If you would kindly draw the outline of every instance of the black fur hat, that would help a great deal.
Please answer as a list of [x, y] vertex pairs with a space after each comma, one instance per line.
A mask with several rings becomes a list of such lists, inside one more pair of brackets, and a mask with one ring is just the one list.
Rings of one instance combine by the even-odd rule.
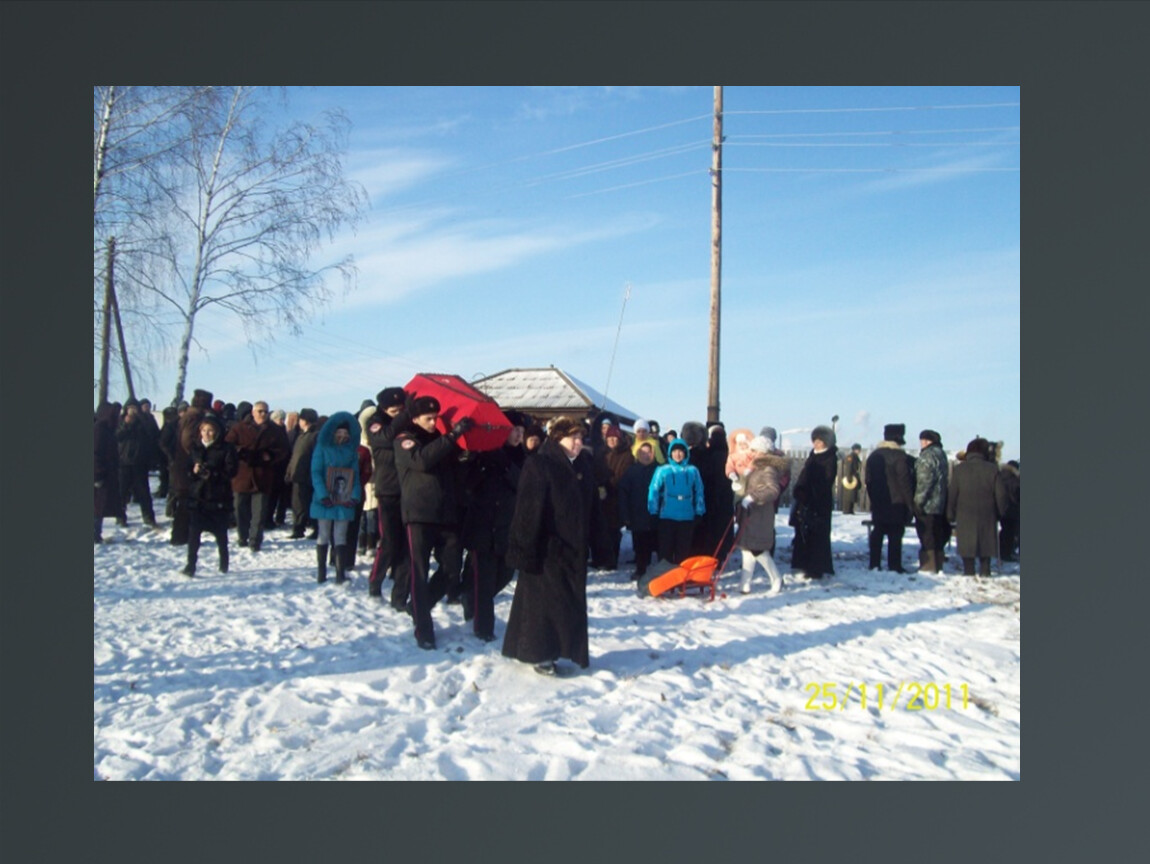
[[514, 410], [509, 410], [503, 412], [512, 426], [519, 426], [525, 429], [533, 425], [530, 417], [522, 412]]
[[299, 412], [299, 420], [307, 422], [310, 425], [315, 425], [319, 419], [318, 414], [315, 409], [304, 407]]
[[905, 424], [888, 424], [884, 426], [883, 440], [892, 441], [900, 445], [905, 445]]
[[379, 409], [384, 410], [390, 407], [402, 407], [405, 403], [406, 395], [402, 388], [398, 387], [389, 387], [380, 391], [377, 395], [376, 399]]
[[919, 433], [919, 440], [929, 440], [932, 444], [941, 445], [941, 438], [938, 432], [929, 429], [925, 429]]
[[429, 414], [438, 414], [440, 411], [440, 403], [435, 397], [429, 396], [416, 397], [412, 402], [412, 406], [409, 414], [413, 418]]
[[814, 428], [811, 433], [811, 441], [821, 441], [829, 448], [836, 446], [836, 436], [832, 428], [824, 425], [819, 425]]

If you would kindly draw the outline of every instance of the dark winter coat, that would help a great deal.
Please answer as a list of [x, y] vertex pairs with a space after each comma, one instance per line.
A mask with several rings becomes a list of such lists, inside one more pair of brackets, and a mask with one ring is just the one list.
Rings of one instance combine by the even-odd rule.
[[616, 534], [623, 521], [618, 506], [618, 483], [635, 460], [630, 450], [630, 446], [624, 438], [620, 438], [615, 448], [610, 449], [605, 442], [601, 445], [601, 449], [596, 451], [594, 458], [596, 465], [596, 483], [603, 490], [600, 494], [601, 505], [608, 532], [614, 530]]
[[502, 649], [503, 655], [534, 664], [566, 657], [584, 669], [589, 663], [586, 589], [588, 552], [597, 520], [595, 512], [597, 500], [591, 459], [583, 453], [572, 462], [558, 443], [548, 440], [542, 444], [536, 457], [526, 461], [520, 479], [516, 504], [509, 534], [507, 564], [520, 570]]
[[699, 461], [692, 458], [692, 463], [698, 468], [703, 485], [706, 512], [703, 518], [705, 545], [709, 547], [707, 554], [711, 554], [719, 543], [729, 524], [734, 511], [734, 501], [729, 480], [725, 472], [725, 466], [729, 453], [725, 435], [717, 434], [712, 436]]
[[958, 555], [965, 558], [991, 558], [997, 555], [997, 519], [1008, 506], [1007, 495], [997, 466], [978, 453], [967, 453], [966, 459], [955, 466], [950, 482], [947, 509], [947, 520], [956, 525], [955, 534]]
[[794, 501], [789, 522], [795, 529], [792, 551], [792, 568], [810, 574], [834, 574], [830, 540], [831, 524], [834, 501], [833, 489], [837, 468], [837, 449], [832, 447], [820, 453], [812, 452], [806, 461], [792, 491]]
[[300, 430], [292, 450], [292, 454], [287, 467], [285, 477], [288, 482], [309, 488], [312, 486], [311, 465], [319, 431], [319, 426], [312, 424], [307, 431]]
[[619, 513], [624, 525], [628, 525], [633, 532], [654, 531], [657, 527], [657, 518], [648, 511], [648, 498], [650, 486], [655, 472], [659, 466], [653, 461], [647, 465], [636, 462], [630, 466], [619, 483]]
[[743, 507], [740, 502], [740, 527], [737, 541], [740, 548], [750, 550], [756, 553], [774, 548], [775, 542], [775, 521], [778, 500], [782, 492], [781, 479], [785, 474], [789, 475], [789, 460], [783, 456], [767, 453], [755, 457], [750, 471], [742, 484], [745, 497], [750, 497], [749, 506]]
[[484, 551], [500, 557], [506, 556], [510, 528], [515, 507], [518, 485], [527, 454], [522, 445], [513, 447], [505, 445], [497, 449], [475, 454], [461, 537], [464, 549]]
[[1000, 515], [1000, 519], [1016, 521], [1020, 519], [1020, 471], [1012, 465], [1006, 463], [1000, 470], [1000, 475], [1005, 491], [1007, 504], [1005, 510]]
[[443, 525], [460, 525], [462, 518], [463, 469], [459, 461], [462, 451], [452, 438], [437, 431], [428, 432], [412, 423], [397, 433], [394, 442], [395, 463], [401, 488], [400, 503], [402, 523], [427, 523]]
[[117, 410], [112, 404], [104, 404], [97, 412], [94, 424], [94, 513], [97, 518], [121, 516], [121, 503], [120, 499], [118, 449], [115, 437], [115, 429]]
[[283, 471], [283, 464], [289, 457], [286, 430], [268, 419], [258, 425], [250, 416], [232, 425], [224, 439], [235, 446], [240, 462], [239, 470], [232, 482], [233, 491], [237, 493], [271, 493], [275, 486], [275, 471]]
[[[188, 484], [189, 488], [189, 508], [200, 511], [229, 510], [233, 508], [233, 496], [231, 482], [238, 470], [239, 462], [235, 447], [223, 440], [221, 423], [220, 436], [209, 447], [198, 441], [191, 446]], [[198, 464], [201, 470], [194, 470]]]
[[913, 512], [914, 498], [914, 480], [908, 455], [894, 441], [882, 441], [866, 460], [865, 479], [873, 521], [881, 524], [904, 525], [908, 523]]
[[185, 498], [190, 492], [190, 471], [191, 467], [190, 454], [191, 447], [200, 440], [199, 426], [206, 413], [204, 409], [193, 406], [188, 408], [179, 420], [175, 444], [169, 460], [170, 497]]
[[399, 431], [411, 426], [405, 410], [393, 418], [382, 411], [377, 411], [368, 422], [366, 431], [374, 462], [374, 470], [372, 481], [374, 493], [378, 499], [399, 497], [401, 490], [395, 457], [394, 440]]
[[[361, 430], [358, 420], [349, 411], [334, 412], [318, 433], [311, 462], [311, 482], [313, 493], [309, 514], [315, 520], [351, 521], [356, 515], [356, 503], [335, 503], [331, 506], [324, 506], [324, 499], [340, 499], [336, 491], [334, 477], [340, 476], [347, 480], [342, 498], [344, 502], [362, 502], [363, 497], [358, 446]], [[336, 429], [342, 423], [347, 424], [350, 436], [348, 441], [338, 445], [334, 439]]]
[[150, 469], [153, 459], [150, 461], [152, 450], [152, 441], [144, 425], [145, 421], [154, 425], [152, 420], [144, 418], [138, 413], [130, 423], [122, 419], [115, 433], [115, 438], [118, 449], [119, 465], [124, 466], [131, 466]]
[[915, 464], [915, 482], [914, 503], [916, 513], [928, 515], [945, 515], [947, 505], [949, 464], [943, 449], [940, 444], [931, 444], [921, 452]]

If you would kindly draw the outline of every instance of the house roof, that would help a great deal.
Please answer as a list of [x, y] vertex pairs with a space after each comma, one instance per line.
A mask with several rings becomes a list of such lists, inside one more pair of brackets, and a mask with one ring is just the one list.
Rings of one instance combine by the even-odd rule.
[[642, 416], [606, 397], [598, 391], [560, 369], [552, 366], [544, 368], [509, 369], [472, 382], [473, 386], [490, 396], [504, 409], [555, 415], [568, 412], [580, 416], [602, 410], [616, 414], [625, 425], [629, 425]]

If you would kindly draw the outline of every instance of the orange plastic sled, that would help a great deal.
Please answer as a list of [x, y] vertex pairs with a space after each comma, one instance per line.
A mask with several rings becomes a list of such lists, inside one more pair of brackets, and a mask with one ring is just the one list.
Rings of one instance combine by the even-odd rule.
[[716, 586], [718, 581], [716, 574], [719, 562], [714, 556], [693, 556], [646, 582], [647, 593], [651, 596], [660, 596], [677, 588], [680, 596], [685, 595], [688, 590], [696, 590], [701, 594], [709, 593], [710, 601], [714, 599]]

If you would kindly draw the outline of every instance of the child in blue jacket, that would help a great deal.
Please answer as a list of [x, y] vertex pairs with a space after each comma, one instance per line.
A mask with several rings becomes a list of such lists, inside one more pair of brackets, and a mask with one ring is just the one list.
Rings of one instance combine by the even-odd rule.
[[658, 548], [660, 558], [676, 564], [689, 557], [695, 521], [705, 514], [705, 502], [701, 476], [697, 468], [690, 464], [689, 449], [683, 438], [676, 438], [670, 443], [668, 463], [658, 467], [652, 479], [648, 494], [648, 511], [658, 518]]

